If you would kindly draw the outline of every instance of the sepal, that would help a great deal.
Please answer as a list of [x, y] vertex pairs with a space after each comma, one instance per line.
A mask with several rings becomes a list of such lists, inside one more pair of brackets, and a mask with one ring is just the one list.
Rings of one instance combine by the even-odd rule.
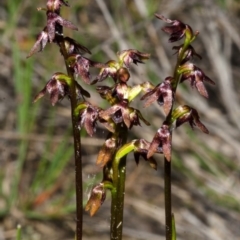
[[37, 37], [37, 39], [35, 43], [27, 56], [27, 58], [31, 57], [34, 53], [43, 51], [43, 50], [48, 42], [49, 42], [48, 32], [47, 31], [47, 27], [45, 27], [42, 31]]

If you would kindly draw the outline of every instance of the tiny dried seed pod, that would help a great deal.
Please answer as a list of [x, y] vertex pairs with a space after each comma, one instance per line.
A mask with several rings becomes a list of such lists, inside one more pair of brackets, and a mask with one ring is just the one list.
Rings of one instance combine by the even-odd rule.
[[97, 161], [96, 163], [102, 167], [106, 165], [109, 161], [113, 160], [114, 154], [116, 150], [117, 145], [116, 144], [116, 139], [113, 137], [111, 137], [106, 140], [98, 154]]
[[106, 197], [106, 190], [103, 183], [98, 183], [100, 184], [95, 185], [92, 190], [89, 197], [88, 201], [85, 207], [85, 210], [90, 212], [90, 216], [92, 216], [98, 211], [100, 207], [103, 203]]

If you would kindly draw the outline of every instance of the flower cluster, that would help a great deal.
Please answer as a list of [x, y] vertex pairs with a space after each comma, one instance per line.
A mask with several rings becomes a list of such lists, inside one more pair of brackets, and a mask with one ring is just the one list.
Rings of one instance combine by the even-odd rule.
[[[66, 1], [60, 0], [48, 0], [46, 6], [46, 8], [37, 8], [40, 10], [44, 10], [46, 11], [47, 21], [47, 25], [43, 28], [42, 32], [38, 35], [37, 40], [31, 50], [27, 57], [31, 56], [35, 53], [44, 49], [47, 43], [58, 42], [56, 38], [59, 36], [63, 37], [62, 31], [62, 27], [64, 27], [69, 28], [74, 30], [78, 30], [78, 29], [74, 24], [67, 20], [63, 19], [60, 15], [60, 10], [62, 5], [69, 6], [69, 5]], [[66, 41], [69, 41], [70, 38], [67, 38]], [[73, 43], [74, 39], [72, 42]]]
[[194, 125], [198, 127], [205, 133], [209, 133], [207, 129], [200, 121], [200, 118], [197, 110], [186, 105], [180, 106], [175, 109], [173, 105], [175, 96], [175, 94], [178, 83], [182, 83], [187, 80], [190, 81], [191, 86], [196, 88], [201, 95], [207, 98], [208, 94], [203, 82], [207, 82], [211, 84], [216, 84], [199, 68], [190, 62], [191, 58], [195, 56], [201, 59], [201, 57], [194, 49], [191, 44], [199, 33], [197, 31], [194, 35], [192, 28], [188, 25], [180, 21], [168, 19], [161, 15], [156, 14], [156, 17], [171, 25], [162, 28], [162, 30], [170, 35], [169, 42], [175, 42], [184, 39], [184, 43], [178, 46], [173, 47], [177, 54], [178, 59], [174, 74], [174, 76], [170, 76], [150, 90], [140, 99], [146, 101], [144, 106], [148, 106], [156, 101], [163, 106], [163, 109], [166, 115], [166, 119], [155, 135], [149, 147], [147, 155], [148, 158], [152, 156], [160, 146], [161, 147], [164, 155], [169, 162], [171, 158], [172, 130], [174, 129], [173, 124], [178, 127], [187, 121], [193, 129]]

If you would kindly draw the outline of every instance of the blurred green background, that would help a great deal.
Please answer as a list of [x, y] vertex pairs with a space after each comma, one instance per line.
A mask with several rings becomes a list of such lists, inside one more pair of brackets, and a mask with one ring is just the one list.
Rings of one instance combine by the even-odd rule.
[[[209, 99], [205, 99], [187, 83], [180, 84], [177, 95], [178, 103], [190, 105], [198, 110], [202, 121], [210, 131], [208, 137], [197, 129], [193, 131], [187, 125], [174, 131], [173, 148], [173, 210], [175, 215], [178, 240], [199, 239], [199, 240], [240, 239], [240, 67], [240, 3], [236, 0], [185, 1], [181, 0], [123, 0], [119, 1], [103, 0], [71, 0], [69, 8], [62, 8], [62, 16], [73, 22], [80, 28], [76, 33], [65, 28], [65, 35], [72, 37], [92, 51], [91, 59], [104, 62], [116, 58], [116, 51], [132, 48], [151, 53], [151, 58], [146, 64], [131, 67], [131, 84], [149, 81], [157, 84], [172, 73], [175, 60], [172, 47], [179, 44], [169, 44], [167, 35], [160, 30], [164, 23], [154, 18], [154, 13], [158, 13], [172, 19], [178, 19], [191, 25], [194, 30], [200, 31], [200, 35], [194, 43], [195, 50], [203, 57], [201, 61], [197, 59], [192, 60], [217, 84], [213, 87], [208, 85]], [[23, 240], [60, 239], [74, 239], [75, 219], [74, 166], [71, 134], [69, 101], [66, 99], [52, 107], [47, 96], [37, 103], [32, 104], [33, 97], [42, 89], [53, 73], [60, 71], [65, 72], [63, 61], [57, 47], [49, 43], [43, 51], [26, 60], [27, 55], [34, 43], [37, 35], [46, 24], [45, 13], [35, 9], [45, 6], [46, 1], [42, 0], [1, 0], [0, 5], [0, 234], [0, 240], [16, 239], [16, 226], [21, 223]], [[137, 167], [130, 154], [128, 161], [125, 208], [124, 239], [164, 239], [163, 176], [163, 157], [158, 155], [158, 171], [151, 170], [144, 160]], [[92, 186], [101, 180], [101, 169], [95, 165], [96, 157], [107, 133], [100, 125], [95, 137], [84, 137], [83, 142], [84, 187], [85, 201]], [[95, 217], [90, 218], [86, 212], [84, 216], [84, 239], [108, 239], [110, 201], [109, 196]], [[145, 109], [142, 102], [135, 101], [135, 105], [152, 124], [149, 129], [145, 126], [133, 128], [130, 138], [144, 138], [150, 141], [161, 124], [164, 118], [163, 112], [157, 104]], [[91, 92], [93, 104], [98, 104], [100, 100], [93, 92], [94, 87], [82, 85]]]

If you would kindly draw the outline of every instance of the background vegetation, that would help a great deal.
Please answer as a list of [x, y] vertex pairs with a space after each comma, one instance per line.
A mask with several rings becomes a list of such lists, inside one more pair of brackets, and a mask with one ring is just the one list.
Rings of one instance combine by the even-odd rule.
[[[154, 18], [154, 13], [160, 13], [171, 19], [179, 19], [201, 32], [195, 44], [196, 51], [203, 56], [204, 61], [198, 63], [207, 75], [216, 82], [216, 86], [208, 88], [210, 99], [205, 100], [187, 84], [182, 85], [179, 91], [178, 99], [198, 109], [202, 121], [210, 131], [210, 135], [206, 136], [197, 130], [192, 131], [189, 126], [178, 129], [174, 135], [173, 180], [173, 205], [177, 226], [178, 239], [206, 239], [210, 240], [223, 239], [240, 239], [240, 67], [240, 19], [240, 3], [236, 0], [189, 1], [179, 0], [124, 0], [120, 1], [100, 0], [71, 0], [71, 8], [63, 8], [63, 16], [75, 23], [79, 28], [79, 32], [65, 31], [66, 35], [75, 34], [74, 38], [91, 50], [93, 59], [105, 62], [116, 57], [116, 51], [132, 48], [151, 53], [151, 59], [144, 66], [132, 68], [132, 81], [137, 82], [149, 80], [157, 83], [170, 74], [174, 58], [171, 44], [167, 43], [167, 35], [161, 31], [162, 23]], [[2, 0], [0, 4], [0, 215], [0, 240], [15, 239], [17, 223], [23, 226], [23, 240], [58, 239], [73, 239], [75, 226], [74, 169], [72, 143], [70, 132], [70, 112], [69, 103], [66, 99], [52, 108], [47, 97], [32, 105], [33, 98], [49, 79], [53, 72], [64, 71], [64, 64], [56, 46], [52, 44], [47, 46], [44, 51], [26, 60], [26, 56], [35, 41], [35, 37], [41, 30], [44, 13], [36, 11], [37, 7], [46, 5], [44, 0], [33, 1], [29, 0]], [[142, 160], [137, 168], [132, 158], [128, 158], [124, 239], [160, 239], [159, 234], [164, 234], [163, 183], [163, 156], [158, 158], [158, 170], [154, 171]], [[99, 128], [94, 138], [83, 138], [84, 150], [83, 162], [84, 166], [85, 200], [92, 185], [101, 179], [101, 169], [95, 166], [96, 155], [106, 135], [105, 130]], [[107, 200], [94, 218], [84, 215], [84, 239], [108, 239], [109, 225], [109, 201]], [[160, 108], [156, 105], [142, 111], [145, 117], [153, 122], [151, 128], [133, 128], [132, 137], [139, 137], [151, 140], [156, 130], [162, 123], [162, 113]], [[96, 96], [92, 94], [92, 103], [100, 101]], [[144, 105], [140, 102], [135, 102], [139, 109]]]

